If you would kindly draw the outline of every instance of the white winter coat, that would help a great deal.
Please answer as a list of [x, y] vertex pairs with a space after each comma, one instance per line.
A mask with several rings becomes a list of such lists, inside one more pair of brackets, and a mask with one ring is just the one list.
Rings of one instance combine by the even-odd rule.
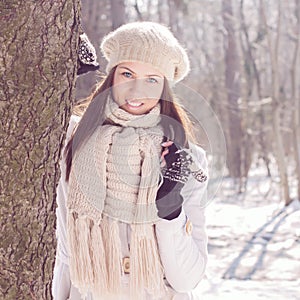
[[[184, 199], [183, 209], [179, 217], [170, 221], [162, 219], [157, 223], [155, 227], [160, 256], [164, 270], [166, 283], [169, 287], [173, 295], [171, 299], [178, 300], [191, 300], [200, 299], [197, 290], [204, 275], [207, 259], [207, 237], [205, 229], [205, 222], [204, 209], [200, 206], [206, 196], [207, 181], [203, 183], [198, 182], [191, 176], [183, 188], [181, 193]], [[70, 280], [68, 262], [68, 249], [66, 233], [66, 202], [68, 190], [68, 185], [65, 179], [65, 172], [66, 166], [63, 158], [60, 165], [61, 169], [61, 177], [57, 189], [57, 208], [56, 210], [57, 222], [56, 234], [57, 238], [57, 248], [53, 280], [52, 293], [55, 300], [80, 300], [81, 297], [78, 291], [72, 284]], [[123, 257], [129, 257], [130, 230], [130, 226], [124, 223], [120, 223], [120, 235], [122, 246]], [[207, 170], [207, 163], [204, 150], [197, 146], [191, 144], [191, 149], [198, 162], [202, 169]], [[128, 279], [130, 275], [125, 273], [122, 277], [124, 300], [129, 299]], [[72, 115], [70, 122], [66, 140], [68, 140], [75, 126], [81, 118]], [[145, 294], [145, 299], [140, 300], [153, 300]], [[99, 300], [89, 297], [88, 300]]]

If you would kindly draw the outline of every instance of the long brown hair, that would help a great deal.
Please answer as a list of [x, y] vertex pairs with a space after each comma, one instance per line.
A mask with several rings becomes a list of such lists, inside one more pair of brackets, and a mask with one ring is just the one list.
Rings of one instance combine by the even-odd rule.
[[[65, 149], [66, 171], [66, 180], [68, 182], [72, 164], [72, 158], [79, 149], [82, 144], [89, 139], [99, 125], [100, 126], [111, 122], [105, 118], [104, 109], [107, 102], [107, 99], [113, 85], [113, 80], [116, 67], [114, 67], [107, 76], [101, 82], [97, 84], [91, 95], [77, 103], [73, 110], [73, 114], [78, 115], [82, 117], [75, 131], [72, 135]], [[161, 123], [164, 133], [165, 138], [173, 141], [178, 145], [188, 147], [188, 140], [193, 139], [192, 128], [193, 128], [192, 123], [183, 107], [178, 102], [170, 88], [167, 80], [164, 78], [164, 85], [160, 101], [161, 105]]]

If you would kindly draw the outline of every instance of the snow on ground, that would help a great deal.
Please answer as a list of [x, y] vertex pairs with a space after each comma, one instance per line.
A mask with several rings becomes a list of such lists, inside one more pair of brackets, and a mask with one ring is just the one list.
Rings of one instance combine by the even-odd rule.
[[200, 299], [203, 300], [300, 300], [299, 287], [299, 281], [277, 281], [279, 282], [256, 280], [246, 281], [234, 280], [220, 280], [210, 281], [204, 280], [203, 282]]
[[206, 208], [207, 222], [207, 230], [209, 238], [209, 260], [206, 277], [202, 283], [201, 293], [203, 300], [230, 300], [248, 300], [286, 300], [300, 300], [300, 203], [296, 200], [287, 207], [280, 200], [280, 195], [277, 182], [273, 182], [269, 179], [254, 173], [247, 185], [247, 193], [238, 196], [233, 190], [231, 179], [224, 179], [220, 192]]

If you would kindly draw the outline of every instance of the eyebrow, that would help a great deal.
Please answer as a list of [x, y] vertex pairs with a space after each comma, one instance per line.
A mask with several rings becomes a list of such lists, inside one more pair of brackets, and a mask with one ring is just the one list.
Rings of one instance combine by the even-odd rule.
[[[154, 77], [164, 78], [162, 76], [155, 74], [148, 74], [145, 76], [149, 77], [153, 77], [156, 76]], [[134, 74], [136, 74], [134, 71], [129, 68], [124, 66], [121, 66], [119, 67], [125, 69]]]

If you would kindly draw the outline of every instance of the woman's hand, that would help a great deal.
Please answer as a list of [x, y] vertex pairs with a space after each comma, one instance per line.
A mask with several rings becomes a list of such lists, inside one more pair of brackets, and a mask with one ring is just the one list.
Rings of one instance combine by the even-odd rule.
[[169, 141], [162, 144], [165, 147], [162, 152], [161, 159], [162, 175], [163, 173], [164, 178], [168, 178], [172, 181], [184, 183], [187, 181], [191, 173], [190, 165], [191, 166], [193, 162], [192, 156], [186, 151], [181, 149], [177, 146], [171, 141]]
[[178, 217], [181, 211], [183, 199], [180, 193], [183, 187], [189, 176], [190, 172], [188, 168], [190, 161], [188, 155], [185, 151], [179, 149], [172, 141], [162, 143], [163, 149], [161, 156], [161, 163], [163, 178], [163, 182], [159, 189], [157, 193], [156, 201], [156, 205], [158, 210], [158, 216], [164, 219], [171, 220]]
[[[181, 180], [185, 183], [190, 173], [198, 182], [204, 182], [208, 179], [207, 175], [202, 168], [196, 165], [193, 155], [189, 151], [189, 153], [184, 150], [180, 150], [176, 147], [172, 141], [168, 141], [161, 144], [163, 148], [160, 161], [161, 161], [160, 165], [164, 172], [169, 169], [169, 173], [181, 174]], [[176, 169], [172, 168], [172, 165], [176, 159], [180, 160], [180, 167]], [[170, 151], [169, 146], [173, 155], [168, 155]], [[175, 181], [180, 181], [179, 180], [172, 179]], [[165, 157], [167, 157], [168, 163], [167, 162]]]
[[98, 70], [100, 67], [98, 61], [97, 63], [97, 58], [96, 51], [93, 45], [89, 40], [87, 35], [84, 33], [82, 33], [79, 38], [78, 62], [77, 73], [77, 75], [81, 75], [89, 72]]
[[168, 146], [169, 147], [174, 143], [171, 141], [166, 141], [168, 142], [164, 142], [161, 144], [163, 148], [163, 150], [161, 154], [161, 162], [160, 166], [163, 167], [167, 166], [166, 165], [166, 162], [165, 157], [169, 152]]

